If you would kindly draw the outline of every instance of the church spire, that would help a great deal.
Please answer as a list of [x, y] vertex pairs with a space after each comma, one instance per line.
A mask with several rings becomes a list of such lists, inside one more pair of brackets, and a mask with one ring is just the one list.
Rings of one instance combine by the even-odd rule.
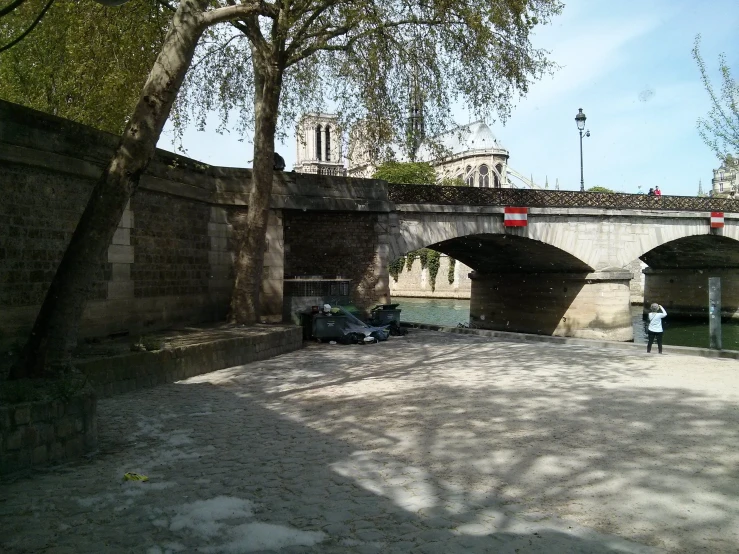
[[425, 138], [424, 107], [424, 99], [417, 65], [414, 64], [414, 68], [413, 73], [410, 77], [409, 88], [409, 110], [406, 133], [408, 156], [411, 161], [415, 162], [420, 147]]
[[702, 181], [703, 180], [699, 179], [699, 183], [697, 196], [700, 197], [704, 196], [704, 193], [702, 187]]

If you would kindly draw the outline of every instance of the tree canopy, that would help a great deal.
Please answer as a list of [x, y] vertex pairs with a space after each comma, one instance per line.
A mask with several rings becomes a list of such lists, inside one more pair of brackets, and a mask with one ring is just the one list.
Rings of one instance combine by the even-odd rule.
[[560, 0], [487, 0], [412, 2], [393, 0], [241, 0], [180, 0], [159, 52], [127, 121], [114, 157], [100, 177], [54, 277], [19, 362], [14, 367], [11, 376], [42, 375], [47, 367], [67, 365], [91, 282], [89, 267], [103, 258], [123, 212], [151, 158], [175, 102], [174, 122], [181, 128], [193, 118], [203, 125], [210, 110], [219, 110], [223, 127], [235, 112], [239, 128], [253, 128], [254, 146], [251, 190], [246, 217], [234, 223], [234, 283], [230, 321], [244, 324], [256, 322], [260, 313], [259, 303], [273, 175], [275, 134], [292, 126], [300, 113], [331, 103], [338, 108], [346, 129], [353, 127], [346, 123], [362, 121], [369, 132], [363, 138], [369, 145], [403, 141], [410, 90], [408, 75], [413, 75], [423, 84], [424, 128], [432, 134], [449, 126], [452, 102], [462, 99], [471, 114], [481, 118], [506, 117], [517, 94], [525, 94], [531, 82], [551, 68], [544, 51], [533, 48], [529, 39], [533, 28], [561, 11]]
[[[90, 0], [55, 0], [35, 30], [12, 48], [0, 54], [0, 98], [114, 133], [120, 134], [139, 96], [141, 89], [159, 51], [173, 14], [154, 0], [132, 0], [118, 8], [105, 7]], [[47, 0], [28, 0], [0, 19], [0, 44], [5, 44], [22, 33], [45, 5]]]
[[614, 193], [617, 192], [613, 190], [605, 187], [599, 186], [595, 186], [587, 189], [586, 192], [593, 192], [610, 193]]
[[372, 177], [384, 180], [390, 183], [407, 184], [432, 184], [436, 183], [436, 174], [434, 169], [429, 163], [421, 162], [385, 162], [378, 167]]
[[711, 108], [706, 118], [700, 118], [697, 123], [698, 130], [705, 143], [713, 150], [722, 161], [726, 162], [728, 156], [739, 154], [739, 85], [734, 78], [728, 65], [724, 54], [719, 55], [719, 70], [721, 74], [721, 83], [720, 90], [716, 90], [710, 78], [704, 61], [700, 52], [700, 35], [697, 34], [692, 52], [698, 66], [704, 86], [709, 95], [711, 102]]
[[396, 0], [321, 0], [311, 3], [291, 1], [275, 3], [273, 16], [209, 30], [200, 46], [174, 110], [175, 122], [181, 130], [192, 122], [202, 128], [213, 109], [220, 113], [220, 130], [229, 128], [243, 136], [255, 128], [255, 82], [261, 70], [255, 66], [268, 62], [281, 71], [278, 135], [282, 136], [291, 131], [302, 113], [330, 109], [340, 115], [342, 129], [352, 129], [361, 121], [365, 141], [372, 147], [406, 143], [409, 105], [419, 100], [415, 82], [422, 82], [423, 125], [426, 136], [433, 136], [451, 127], [451, 105], [461, 99], [472, 114], [483, 119], [506, 118], [518, 95], [526, 93], [530, 83], [552, 68], [545, 51], [533, 47], [528, 39], [535, 26], [547, 22], [563, 8], [559, 0], [474, 0], [463, 2], [400, 2]]

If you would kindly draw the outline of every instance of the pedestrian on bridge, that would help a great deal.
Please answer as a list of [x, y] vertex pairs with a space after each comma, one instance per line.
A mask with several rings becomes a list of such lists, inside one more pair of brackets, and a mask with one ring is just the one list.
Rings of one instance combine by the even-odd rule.
[[655, 196], [655, 192], [653, 188], [650, 187], [648, 192], [647, 195], [648, 196]]
[[664, 330], [662, 323], [662, 319], [666, 317], [667, 313], [662, 306], [656, 303], [652, 303], [650, 307], [650, 312], [648, 315], [649, 322], [648, 329], [648, 339], [647, 352], [650, 353], [653, 343], [656, 339], [658, 347], [658, 353], [663, 354], [662, 342]]
[[660, 189], [657, 185], [654, 191], [654, 195], [658, 197], [658, 198], [661, 197], [662, 194]]

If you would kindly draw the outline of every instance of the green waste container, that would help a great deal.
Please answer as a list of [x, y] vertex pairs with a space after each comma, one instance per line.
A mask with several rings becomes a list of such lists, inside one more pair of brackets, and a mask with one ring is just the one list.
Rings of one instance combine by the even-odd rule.
[[401, 309], [374, 309], [371, 313], [371, 323], [376, 326], [380, 326], [389, 325], [393, 322], [400, 324], [400, 317]]
[[312, 322], [312, 337], [316, 339], [327, 339], [336, 340], [344, 337], [344, 331], [348, 318], [342, 315], [333, 315], [329, 316], [321, 315], [314, 315]]

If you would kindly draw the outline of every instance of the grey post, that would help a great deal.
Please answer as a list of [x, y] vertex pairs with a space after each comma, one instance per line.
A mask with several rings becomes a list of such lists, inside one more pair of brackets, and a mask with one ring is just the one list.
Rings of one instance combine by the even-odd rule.
[[708, 281], [709, 295], [709, 331], [710, 341], [709, 348], [722, 350], [721, 320], [721, 279], [718, 277], [709, 277]]

